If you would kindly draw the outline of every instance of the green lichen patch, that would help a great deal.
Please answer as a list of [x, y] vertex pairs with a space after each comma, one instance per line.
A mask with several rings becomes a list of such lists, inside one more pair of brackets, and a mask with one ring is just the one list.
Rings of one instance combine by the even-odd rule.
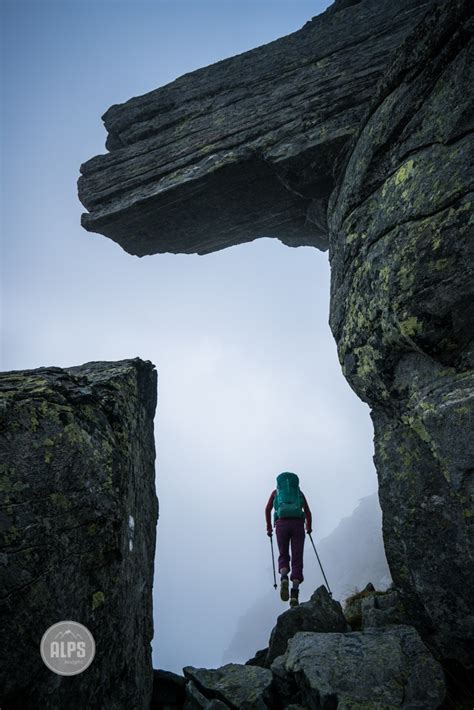
[[105, 601], [105, 596], [104, 592], [100, 591], [96, 591], [92, 596], [92, 609], [93, 611], [100, 607], [104, 605]]
[[395, 185], [399, 185], [405, 182], [408, 178], [412, 176], [414, 172], [414, 161], [410, 158], [406, 163], [402, 164], [395, 174], [393, 178]]
[[403, 337], [412, 337], [418, 334], [422, 331], [422, 325], [416, 316], [412, 316], [400, 322], [400, 331]]

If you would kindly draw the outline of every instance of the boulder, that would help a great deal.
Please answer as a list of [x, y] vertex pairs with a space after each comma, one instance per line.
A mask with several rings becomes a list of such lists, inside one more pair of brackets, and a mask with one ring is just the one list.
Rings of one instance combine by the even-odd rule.
[[285, 669], [285, 655], [281, 655], [274, 660], [271, 666], [271, 671], [273, 675], [273, 685], [274, 697], [277, 702], [276, 707], [285, 709], [289, 706], [294, 705], [298, 706], [303, 703], [302, 694], [294, 676]]
[[245, 665], [250, 665], [262, 667], [265, 667], [265, 662], [268, 652], [268, 648], [260, 650], [256, 652], [255, 656], [248, 660]]
[[472, 53], [472, 5], [466, 0], [437, 3], [401, 47], [380, 85], [340, 170], [337, 185], [330, 201], [331, 325], [343, 371], [356, 393], [371, 406], [385, 549], [393, 581], [401, 593], [410, 619], [439, 658], [455, 659], [471, 670], [474, 666], [474, 520], [472, 432], [474, 428], [474, 358], [472, 325], [474, 296], [472, 204], [473, 178], [473, 118], [472, 93], [466, 88], [474, 83]]
[[185, 693], [186, 681], [184, 677], [168, 671], [160, 670], [153, 670], [153, 690], [150, 710], [173, 710], [182, 708], [185, 700]]
[[402, 598], [397, 590], [392, 590], [387, 592], [376, 593], [363, 599], [361, 603], [362, 625], [363, 630], [370, 628], [379, 627], [390, 625], [399, 625], [408, 623], [408, 618], [404, 607]]
[[267, 703], [270, 702], [272, 683], [272, 674], [269, 670], [252, 666], [236, 664], [228, 664], [216, 669], [205, 669], [188, 666], [183, 669], [185, 677], [193, 683], [201, 694], [209, 700], [219, 700], [235, 710], [263, 710], [268, 707]]
[[[152, 594], [156, 528], [158, 508], [155, 487], [155, 453], [153, 421], [157, 396], [157, 376], [153, 364], [138, 359], [115, 362], [93, 362], [70, 368], [51, 367], [0, 373], [0, 523], [1, 543], [0, 570], [0, 625], [4, 652], [0, 669], [0, 704], [3, 710], [51, 710], [96, 707], [120, 710], [125, 707], [149, 708], [152, 692], [153, 674], [150, 645], [153, 635]], [[39, 650], [43, 633], [55, 622], [74, 620], [86, 626], [95, 638], [96, 652], [94, 660], [84, 673], [65, 678], [52, 672], [43, 662]]]
[[272, 631], [269, 643], [269, 647], [265, 661], [265, 667], [270, 667], [274, 659], [285, 652], [289, 640], [298, 632], [304, 631], [333, 632], [343, 632], [349, 629], [340, 604], [332, 599], [324, 586], [320, 586], [313, 594], [308, 602], [301, 603], [298, 607], [291, 608], [278, 617], [276, 625]]
[[384, 629], [374, 629], [364, 632], [322, 634], [309, 632], [299, 633], [289, 642], [288, 649], [282, 660], [286, 673], [294, 678], [301, 692], [304, 706], [315, 709], [336, 707], [340, 710], [359, 708], [366, 710], [394, 710], [400, 708], [423, 710], [434, 710], [440, 707], [445, 695], [444, 675], [440, 666], [431, 655], [414, 628], [407, 626], [395, 626]]
[[185, 703], [181, 706], [185, 710], [224, 710], [229, 708], [229, 705], [215, 698], [210, 700], [201, 693], [193, 682], [189, 681], [186, 685], [185, 694]]
[[408, 620], [400, 593], [394, 588], [384, 591], [376, 591], [372, 584], [368, 584], [366, 588], [359, 593], [355, 594], [347, 599], [344, 608], [344, 614], [346, 619], [352, 630], [356, 630], [391, 625], [407, 624]]
[[103, 117], [108, 134], [107, 142], [108, 154], [97, 156], [80, 167], [79, 197], [88, 211], [81, 219], [85, 229], [106, 235], [121, 245], [127, 252], [139, 256], [163, 252], [203, 254], [261, 237], [275, 237], [292, 246], [313, 245], [326, 250], [328, 245], [326, 206], [333, 184], [333, 169], [336, 158], [354, 134], [377, 83], [386, 70], [391, 54], [424, 14], [429, 3], [425, 0], [362, 0], [357, 3], [337, 2], [330, 10], [312, 19], [301, 30], [271, 43], [188, 74], [170, 84], [110, 108]]

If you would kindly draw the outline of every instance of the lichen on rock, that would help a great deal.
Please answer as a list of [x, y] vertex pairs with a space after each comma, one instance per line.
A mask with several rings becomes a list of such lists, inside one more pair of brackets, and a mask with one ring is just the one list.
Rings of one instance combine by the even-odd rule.
[[[76, 708], [99, 707], [120, 710], [124, 707], [147, 707], [152, 691], [151, 639], [153, 635], [152, 592], [156, 521], [158, 509], [154, 480], [155, 455], [153, 421], [156, 404], [156, 372], [152, 364], [138, 359], [115, 362], [93, 362], [70, 368], [51, 367], [0, 373], [1, 450], [0, 499], [1, 556], [0, 561], [0, 612], [3, 644], [8, 648], [0, 670], [1, 706], [13, 710]], [[69, 678], [66, 685], [43, 664], [38, 648], [43, 634], [51, 624], [64, 620], [74, 620], [86, 625], [95, 638], [96, 656], [85, 674]], [[129, 549], [129, 516], [135, 520], [133, 552]]]
[[328, 247], [327, 204], [333, 185], [333, 167], [338, 155], [353, 135], [392, 52], [421, 18], [427, 5], [426, 0], [378, 0], [376, 13], [370, 0], [338, 3], [306, 24], [301, 30], [268, 44], [188, 74], [168, 85], [110, 108], [103, 117], [106, 129], [108, 154], [94, 157], [82, 165], [78, 187], [80, 199], [89, 212], [84, 214], [81, 222], [87, 230], [102, 233], [120, 244], [127, 251], [138, 256], [163, 252], [203, 254], [261, 237], [276, 237], [290, 246], [312, 245], [324, 250]]
[[302, 696], [303, 706], [312, 708], [335, 707], [347, 710], [363, 708], [367, 710], [394, 710], [398, 708], [419, 708], [437, 710], [444, 699], [445, 687], [443, 671], [424, 645], [415, 629], [402, 625], [381, 629], [372, 629], [365, 632], [322, 634], [307, 632], [298, 632], [290, 642], [286, 654], [279, 662], [287, 674], [294, 678]]
[[474, 404], [472, 309], [474, 283], [472, 241], [473, 152], [472, 147], [472, 97], [465, 87], [472, 83], [472, 21], [470, 4], [462, 0], [435, 5], [400, 49], [376, 93], [348, 154], [330, 203], [331, 324], [344, 374], [358, 395], [372, 407], [375, 436], [375, 460], [378, 473], [385, 548], [392, 576], [400, 589], [411, 618], [440, 658], [451, 658], [473, 668], [474, 541], [472, 521], [474, 453], [472, 447]]

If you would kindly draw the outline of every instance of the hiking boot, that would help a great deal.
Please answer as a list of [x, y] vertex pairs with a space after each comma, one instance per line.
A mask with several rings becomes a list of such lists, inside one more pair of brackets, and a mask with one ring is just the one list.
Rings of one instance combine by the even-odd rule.
[[290, 603], [290, 607], [295, 607], [299, 605], [299, 589], [293, 588], [291, 590]]
[[280, 596], [281, 600], [285, 602], [288, 601], [289, 597], [289, 584], [288, 577], [282, 577], [281, 579], [280, 592]]

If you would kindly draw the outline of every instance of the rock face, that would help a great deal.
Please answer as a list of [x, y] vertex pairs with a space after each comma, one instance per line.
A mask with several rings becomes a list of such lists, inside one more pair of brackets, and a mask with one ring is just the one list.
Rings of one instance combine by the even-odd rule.
[[185, 676], [208, 701], [216, 700], [225, 703], [224, 707], [236, 708], [234, 710], [264, 710], [269, 706], [272, 681], [272, 673], [268, 670], [251, 666], [235, 664], [229, 664], [217, 669], [197, 669], [189, 666], [183, 669]]
[[326, 250], [328, 245], [326, 205], [333, 186], [333, 165], [338, 154], [356, 130], [377, 82], [385, 71], [390, 54], [417, 23], [430, 4], [425, 0], [363, 0], [359, 2], [339, 2], [295, 33], [264, 46], [184, 76], [169, 85], [110, 108], [103, 117], [108, 134], [107, 147], [111, 153], [91, 159], [80, 168], [79, 197], [90, 213], [83, 215], [82, 224], [87, 230], [102, 233], [119, 243], [129, 253], [140, 256], [160, 252], [203, 254], [264, 236], [275, 236], [291, 246], [312, 244]]
[[409, 616], [438, 656], [474, 667], [474, 505], [474, 454], [472, 444], [474, 402], [472, 305], [474, 286], [472, 240], [472, 94], [465, 89], [472, 84], [472, 9], [467, 1], [455, 0], [438, 4], [400, 50], [378, 90], [345, 162], [330, 203], [331, 322], [343, 371], [356, 393], [372, 407], [385, 548], [393, 579], [402, 592]]
[[332, 600], [325, 587], [321, 586], [311, 597], [310, 601], [301, 604], [283, 613], [278, 617], [276, 625], [271, 634], [268, 651], [265, 661], [265, 666], [269, 668], [276, 657], [285, 653], [288, 642], [297, 632], [305, 631], [322, 632], [345, 632], [348, 628], [341, 606], [338, 602]]
[[[332, 601], [320, 588], [313, 596], [325, 610], [326, 617], [342, 616], [342, 623], [335, 623], [334, 618], [318, 619], [315, 625], [331, 627], [328, 631], [300, 631], [295, 624], [284, 640], [284, 651], [274, 659], [268, 670], [252, 665], [229, 664], [214, 670], [185, 668], [184, 672], [188, 680], [186, 710], [210, 709], [214, 707], [249, 708], [269, 708], [329, 710], [333, 708], [375, 710], [394, 710], [400, 708], [415, 710], [436, 710], [442, 706], [446, 691], [443, 670], [422, 641], [417, 631], [411, 626], [399, 624], [366, 629], [361, 632], [346, 632], [347, 626], [340, 610], [330, 608]], [[384, 598], [385, 622], [389, 624], [394, 620], [387, 612], [399, 604], [395, 592], [379, 595]], [[361, 599], [372, 611], [377, 593], [367, 589]], [[276, 630], [280, 626], [282, 617], [296, 616], [293, 609], [278, 619]], [[336, 629], [342, 625], [343, 634]]]
[[374, 589], [373, 585], [369, 584], [362, 592], [348, 599], [344, 608], [344, 615], [347, 621], [353, 630], [381, 627], [392, 625], [407, 624], [408, 620], [402, 600], [398, 591], [394, 589], [381, 592]]
[[[94, 362], [65, 369], [55, 367], [0, 373], [1, 438], [0, 503], [0, 623], [4, 652], [0, 674], [1, 710], [43, 710], [98, 708], [121, 710], [125, 707], [149, 708], [153, 680], [150, 643], [153, 635], [152, 591], [157, 505], [154, 480], [154, 444], [153, 421], [156, 404], [157, 373], [151, 363], [137, 359], [118, 362]], [[91, 666], [82, 674], [71, 677], [57, 676], [44, 665], [39, 652], [41, 637], [49, 626], [61, 620], [74, 620], [86, 625], [95, 638], [96, 654]]]
[[430, 710], [439, 708], [445, 693], [444, 678], [442, 670], [422, 642], [415, 629], [404, 625], [382, 630], [374, 629], [364, 633], [332, 634], [299, 633], [290, 641], [287, 652], [283, 658], [278, 660], [276, 671], [281, 674], [283, 668], [286, 674], [293, 677], [300, 692], [304, 708], [337, 708], [343, 710], [354, 708], [373, 710], [404, 708]]
[[153, 691], [149, 710], [173, 710], [183, 707], [185, 700], [185, 691], [186, 681], [184, 677], [167, 671], [159, 670], [153, 670]]

